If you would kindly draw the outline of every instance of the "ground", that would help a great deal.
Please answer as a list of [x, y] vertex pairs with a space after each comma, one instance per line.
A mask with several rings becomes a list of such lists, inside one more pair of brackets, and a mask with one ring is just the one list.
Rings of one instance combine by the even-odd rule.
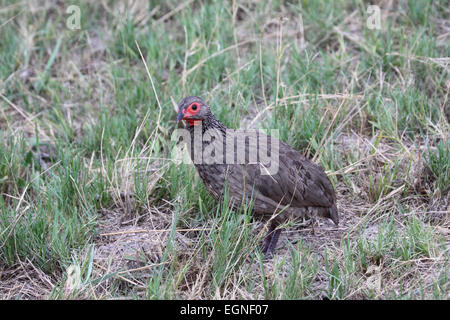
[[[449, 299], [450, 181], [449, 120], [450, 8], [447, 1], [191, 1], [71, 1], [33, 1], [0, 1], [0, 298], [7, 299]], [[211, 199], [192, 165], [180, 161], [175, 136], [176, 103], [186, 95], [199, 95], [209, 104], [216, 117], [230, 128], [278, 129], [279, 137], [324, 167], [336, 190], [340, 225], [321, 219], [287, 224], [272, 259], [264, 259], [259, 250], [266, 225], [253, 217], [244, 208], [237, 213]]]

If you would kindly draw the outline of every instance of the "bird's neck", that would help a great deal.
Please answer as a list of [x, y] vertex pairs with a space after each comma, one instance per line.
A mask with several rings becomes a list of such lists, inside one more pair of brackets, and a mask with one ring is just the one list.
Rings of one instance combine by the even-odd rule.
[[218, 120], [211, 114], [211, 115], [202, 120], [201, 123], [191, 124], [189, 122], [188, 127], [189, 131], [192, 133], [197, 126], [201, 126], [202, 132], [203, 135], [207, 130], [213, 129], [217, 129], [221, 131], [225, 132], [227, 128]]
[[222, 159], [225, 159], [225, 153], [226, 149], [225, 145], [226, 141], [226, 136], [227, 128], [219, 121], [212, 115], [203, 119], [201, 124], [190, 126], [188, 128], [190, 135], [191, 140], [190, 143], [190, 156], [197, 168], [199, 164], [203, 164], [204, 157], [203, 150], [208, 146], [212, 145], [212, 149], [218, 151], [214, 151], [214, 154], [220, 150], [223, 152]]

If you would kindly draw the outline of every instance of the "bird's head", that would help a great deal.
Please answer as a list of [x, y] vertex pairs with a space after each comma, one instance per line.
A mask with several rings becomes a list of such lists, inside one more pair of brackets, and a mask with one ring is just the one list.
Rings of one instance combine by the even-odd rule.
[[184, 120], [189, 123], [190, 126], [197, 125], [201, 124], [204, 119], [211, 115], [210, 107], [198, 97], [194, 96], [184, 97], [179, 103], [178, 106], [178, 114], [176, 119], [177, 121]]

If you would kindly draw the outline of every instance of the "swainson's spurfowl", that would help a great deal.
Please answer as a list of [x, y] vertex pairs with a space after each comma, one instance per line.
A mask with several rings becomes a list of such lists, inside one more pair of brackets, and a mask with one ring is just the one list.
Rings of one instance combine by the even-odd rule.
[[269, 229], [262, 246], [262, 252], [266, 255], [271, 255], [277, 243], [281, 230], [278, 226], [290, 218], [294, 218], [318, 216], [329, 218], [337, 225], [339, 219], [336, 204], [335, 192], [329, 179], [322, 168], [282, 141], [257, 131], [229, 129], [216, 119], [207, 104], [198, 97], [191, 96], [183, 99], [179, 102], [178, 108], [177, 122], [184, 119], [187, 123], [189, 136], [186, 142], [190, 144], [190, 154], [196, 168], [207, 190], [218, 201], [222, 201], [226, 188], [233, 208], [237, 208], [244, 204], [250, 204], [254, 215], [269, 219]]

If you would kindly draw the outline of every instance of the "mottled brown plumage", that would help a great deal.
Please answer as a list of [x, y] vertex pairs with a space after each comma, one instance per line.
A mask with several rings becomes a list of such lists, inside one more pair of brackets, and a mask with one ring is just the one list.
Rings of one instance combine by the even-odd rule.
[[[214, 159], [220, 158], [219, 154], [222, 150], [222, 160], [226, 160], [226, 134], [229, 130], [213, 116], [208, 105], [197, 97], [186, 97], [180, 101], [177, 121], [182, 119], [187, 121], [191, 139], [186, 142], [190, 143], [191, 158], [206, 188], [216, 200], [221, 201], [224, 193], [225, 186], [227, 186], [230, 201], [235, 208], [239, 207], [244, 203], [248, 204], [253, 200], [253, 213], [257, 215], [271, 220], [268, 233], [264, 241], [262, 251], [267, 254], [271, 254], [276, 245], [281, 230], [276, 227], [290, 218], [298, 218], [306, 216], [320, 216], [332, 219], [334, 223], [338, 224], [338, 216], [335, 193], [331, 183], [322, 168], [305, 157], [299, 152], [276, 138], [267, 136], [260, 132], [252, 135], [249, 131], [241, 130], [235, 131], [232, 139], [234, 148], [232, 155], [234, 159], [233, 163], [222, 161], [204, 162], [209, 159], [205, 154], [211, 154]], [[267, 141], [267, 151], [273, 147], [272, 153], [278, 152], [278, 171], [273, 174], [261, 174], [269, 165], [266, 158], [260, 157], [258, 151], [261, 146], [257, 141]], [[236, 163], [239, 155], [245, 158], [241, 163]], [[252, 161], [251, 156], [256, 154], [256, 161]], [[204, 142], [195, 146], [196, 141]]]

